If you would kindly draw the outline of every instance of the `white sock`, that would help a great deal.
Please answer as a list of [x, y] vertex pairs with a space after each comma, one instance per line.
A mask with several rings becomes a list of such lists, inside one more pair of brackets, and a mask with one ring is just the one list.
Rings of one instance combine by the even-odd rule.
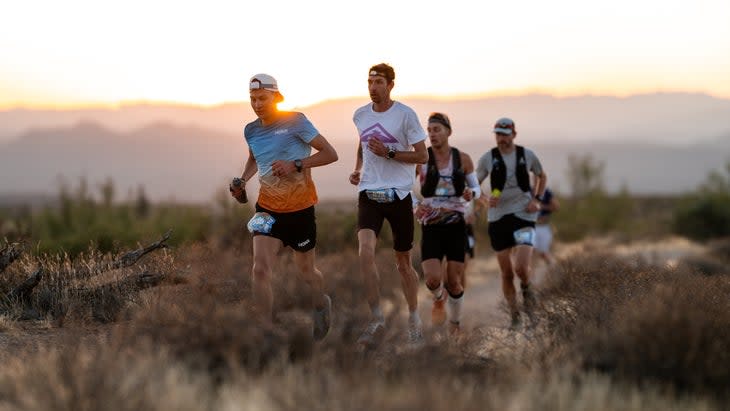
[[443, 285], [441, 284], [440, 283], [439, 287], [433, 290], [430, 290], [434, 298], [434, 300], [439, 300], [443, 297], [444, 289]]
[[371, 310], [372, 314], [375, 320], [376, 320], [382, 323], [385, 323], [384, 315], [380, 306], [375, 306], [377, 307], [371, 308]]
[[450, 321], [456, 323], [460, 322], [463, 302], [463, 294], [458, 298], [454, 298], [449, 294], [448, 299], [449, 319]]
[[419, 325], [421, 324], [421, 320], [419, 314], [417, 310], [413, 311], [411, 311], [409, 315], [409, 323], [413, 324], [417, 324]]

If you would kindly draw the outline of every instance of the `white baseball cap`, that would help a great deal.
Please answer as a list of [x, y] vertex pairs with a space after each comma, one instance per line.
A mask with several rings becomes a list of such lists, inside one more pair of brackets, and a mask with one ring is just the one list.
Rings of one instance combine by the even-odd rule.
[[263, 73], [254, 75], [249, 82], [249, 90], [262, 89], [274, 92], [279, 92], [278, 85], [276, 80], [273, 76]]

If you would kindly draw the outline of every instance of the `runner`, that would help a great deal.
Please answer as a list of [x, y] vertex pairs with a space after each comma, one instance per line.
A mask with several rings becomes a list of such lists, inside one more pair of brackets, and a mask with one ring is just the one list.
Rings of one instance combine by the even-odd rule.
[[359, 139], [355, 169], [349, 176], [350, 183], [358, 186], [358, 233], [360, 268], [372, 317], [369, 324], [358, 341], [361, 345], [370, 346], [377, 343], [385, 329], [385, 318], [380, 305], [379, 276], [375, 263], [376, 241], [385, 219], [389, 221], [393, 236], [396, 266], [401, 278], [402, 290], [408, 306], [409, 314], [408, 341], [416, 346], [423, 341], [421, 320], [417, 310], [418, 276], [412, 264], [410, 251], [413, 247], [414, 231], [411, 190], [414, 184], [415, 164], [423, 164], [429, 159], [424, 142], [426, 135], [413, 109], [399, 102], [392, 100], [390, 94], [394, 86], [395, 73], [391, 66], [383, 63], [371, 67], [368, 74], [368, 89], [372, 102], [357, 109], [353, 116]]
[[[448, 304], [449, 331], [452, 335], [459, 332], [464, 291], [463, 279], [464, 275], [465, 247], [467, 241], [465, 215], [467, 204], [481, 193], [471, 156], [449, 145], [449, 138], [452, 134], [451, 123], [447, 115], [440, 113], [433, 113], [429, 116], [427, 130], [431, 145], [428, 150], [429, 162], [416, 168], [421, 188], [422, 200], [415, 209], [416, 217], [422, 228], [421, 253], [423, 271], [426, 278], [426, 285], [433, 295], [432, 324], [436, 326], [443, 324], [447, 320], [446, 304]], [[446, 259], [445, 271], [443, 264]]]
[[540, 197], [541, 207], [536, 223], [535, 230], [535, 259], [541, 259], [545, 262], [547, 266], [551, 266], [555, 261], [554, 257], [551, 251], [553, 236], [553, 230], [551, 222], [551, 215], [558, 210], [560, 206], [559, 202], [550, 189], [546, 188], [544, 194]]
[[[497, 146], [483, 155], [478, 162], [477, 173], [480, 184], [489, 174], [491, 187], [488, 214], [488, 231], [492, 248], [496, 251], [502, 278], [502, 289], [511, 313], [512, 327], [519, 327], [520, 321], [513, 276], [517, 275], [520, 281], [525, 309], [529, 312], [534, 305], [534, 293], [530, 286], [530, 266], [537, 214], [541, 207], [539, 199], [544, 191], [547, 181], [547, 177], [538, 158], [532, 150], [513, 144], [517, 134], [514, 122], [508, 118], [501, 118], [495, 123], [494, 130]], [[534, 193], [531, 189], [529, 171], [535, 176]]]
[[[259, 195], [255, 206], [256, 212], [247, 225], [253, 236], [252, 290], [256, 313], [265, 324], [272, 321], [273, 294], [271, 285], [272, 269], [279, 251], [283, 246], [292, 248], [294, 261], [299, 271], [299, 277], [311, 287], [313, 307], [313, 337], [318, 341], [326, 336], [330, 327], [331, 299], [324, 292], [323, 275], [315, 266], [316, 227], [314, 206], [318, 199], [310, 168], [326, 165], [338, 160], [338, 156], [335, 150], [302, 113], [279, 111], [276, 105], [284, 99], [279, 91], [277, 82], [271, 75], [257, 74], [250, 79], [249, 85], [251, 106], [258, 118], [245, 126], [244, 136], [249, 148], [249, 155], [240, 179], [235, 179], [229, 188], [233, 197], [242, 202], [246, 201], [245, 184], [258, 172], [260, 185]], [[312, 147], [318, 152], [310, 155]]]

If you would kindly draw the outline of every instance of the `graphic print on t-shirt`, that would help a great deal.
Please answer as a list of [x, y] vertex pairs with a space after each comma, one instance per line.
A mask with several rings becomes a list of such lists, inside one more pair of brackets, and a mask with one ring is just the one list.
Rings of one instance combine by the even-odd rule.
[[365, 129], [362, 133], [360, 137], [360, 142], [367, 142], [371, 138], [376, 138], [384, 143], [398, 143], [398, 140], [385, 129], [380, 123], [377, 123]]

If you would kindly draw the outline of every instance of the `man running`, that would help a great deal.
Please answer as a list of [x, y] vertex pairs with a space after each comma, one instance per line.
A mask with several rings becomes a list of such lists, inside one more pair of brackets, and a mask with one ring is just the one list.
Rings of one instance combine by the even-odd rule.
[[[488, 214], [488, 231], [492, 248], [496, 252], [502, 278], [502, 290], [511, 312], [512, 328], [520, 325], [520, 316], [517, 305], [514, 277], [516, 274], [520, 281], [525, 309], [529, 312], [534, 304], [534, 293], [530, 286], [530, 266], [537, 214], [541, 207], [539, 200], [546, 186], [547, 177], [538, 158], [532, 150], [513, 144], [517, 134], [514, 122], [508, 118], [501, 118], [493, 125], [497, 146], [484, 154], [479, 160], [476, 171], [480, 184], [489, 174], [491, 187]], [[531, 187], [529, 172], [535, 176], [534, 192]]]
[[[421, 249], [422, 267], [426, 280], [426, 285], [433, 295], [432, 325], [441, 325], [448, 319], [444, 304], [448, 302], [449, 331], [453, 334], [459, 332], [464, 291], [463, 278], [466, 239], [465, 214], [467, 202], [480, 195], [480, 190], [471, 156], [449, 145], [449, 138], [452, 134], [451, 123], [447, 115], [442, 113], [431, 113], [428, 119], [427, 130], [431, 145], [428, 150], [429, 162], [416, 168], [421, 188], [422, 200], [415, 209], [416, 218], [421, 223], [422, 231]], [[445, 278], [443, 263], [446, 259]]]
[[377, 238], [384, 220], [388, 220], [393, 236], [395, 257], [404, 296], [408, 305], [409, 314], [408, 341], [415, 346], [423, 341], [421, 321], [417, 309], [418, 276], [412, 264], [410, 252], [413, 246], [414, 230], [411, 190], [414, 184], [415, 165], [427, 162], [428, 156], [425, 145], [426, 134], [413, 109], [399, 102], [392, 100], [390, 94], [394, 86], [395, 73], [391, 66], [382, 63], [371, 67], [368, 73], [368, 88], [371, 102], [357, 109], [353, 116], [359, 139], [355, 169], [349, 176], [350, 183], [358, 186], [358, 233], [360, 268], [364, 283], [367, 299], [372, 315], [371, 321], [358, 341], [367, 346], [375, 344], [385, 330], [385, 319], [380, 305], [379, 278], [375, 262], [375, 253]]
[[[272, 269], [279, 250], [283, 247], [290, 247], [301, 279], [309, 285], [312, 291], [313, 311], [313, 337], [317, 340], [325, 338], [330, 326], [331, 298], [324, 293], [323, 275], [315, 266], [316, 227], [314, 206], [318, 199], [310, 168], [326, 165], [338, 160], [338, 155], [331, 145], [302, 113], [279, 111], [276, 105], [284, 100], [272, 75], [258, 74], [250, 79], [249, 85], [251, 106], [258, 118], [245, 126], [244, 136], [249, 148], [249, 154], [241, 178], [241, 184], [231, 184], [230, 189], [232, 196], [240, 200], [245, 194], [245, 185], [258, 171], [260, 188], [255, 214], [248, 223], [248, 229], [253, 233], [253, 249], [252, 288], [256, 312], [266, 324], [272, 321], [273, 294], [271, 285]], [[318, 151], [311, 155], [311, 148]]]

